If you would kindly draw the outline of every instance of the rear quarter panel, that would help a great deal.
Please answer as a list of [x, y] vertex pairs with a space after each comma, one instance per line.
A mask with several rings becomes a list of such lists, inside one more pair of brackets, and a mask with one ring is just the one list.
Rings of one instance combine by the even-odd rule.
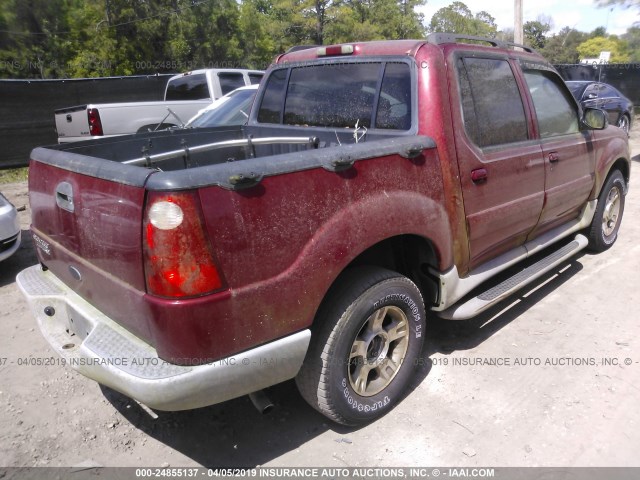
[[385, 239], [404, 234], [412, 234], [428, 238], [439, 248], [437, 255], [446, 261], [451, 259], [451, 241], [440, 170], [436, 149], [428, 149], [422, 156], [412, 160], [395, 155], [359, 161], [348, 171], [332, 172], [319, 168], [268, 177], [251, 190], [232, 191], [213, 186], [201, 188], [200, 193], [207, 228], [218, 264], [230, 288], [228, 292], [190, 301], [192, 309], [181, 309], [178, 302], [156, 302], [150, 324], [158, 350], [167, 358], [179, 358], [182, 352], [192, 352], [194, 357], [216, 358], [229, 344], [237, 352], [309, 327], [322, 300], [333, 281], [349, 263], [363, 251]]

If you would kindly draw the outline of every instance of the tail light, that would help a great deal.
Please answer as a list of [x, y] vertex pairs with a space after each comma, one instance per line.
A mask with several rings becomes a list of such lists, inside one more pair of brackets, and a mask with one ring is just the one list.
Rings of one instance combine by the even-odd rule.
[[94, 108], [90, 108], [88, 111], [88, 119], [90, 135], [93, 136], [103, 136], [103, 130], [99, 113], [98, 109]]
[[195, 192], [148, 192], [144, 224], [144, 251], [145, 271], [147, 290], [149, 294], [165, 297], [178, 298], [196, 297], [221, 290], [225, 288], [223, 280], [215, 264], [211, 246], [204, 229], [204, 221], [199, 199]]

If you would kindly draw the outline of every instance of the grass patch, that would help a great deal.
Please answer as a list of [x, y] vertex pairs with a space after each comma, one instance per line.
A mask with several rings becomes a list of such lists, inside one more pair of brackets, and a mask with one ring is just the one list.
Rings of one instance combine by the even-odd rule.
[[24, 168], [19, 168], [3, 170], [0, 170], [0, 184], [14, 183], [17, 182], [26, 181], [28, 177], [28, 167], [22, 167]]

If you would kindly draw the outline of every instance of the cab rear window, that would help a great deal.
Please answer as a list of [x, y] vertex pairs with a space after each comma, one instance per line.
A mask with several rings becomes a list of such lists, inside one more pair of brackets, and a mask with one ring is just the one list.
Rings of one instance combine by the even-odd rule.
[[165, 98], [167, 101], [192, 100], [206, 99], [210, 98], [207, 81], [205, 74], [197, 74], [193, 75], [185, 75], [182, 77], [175, 79], [168, 83]]
[[258, 123], [276, 123], [290, 125], [341, 128], [352, 128], [359, 127], [400, 130], [407, 130], [411, 128], [412, 108], [411, 79], [409, 64], [401, 62], [377, 62], [371, 63], [323, 64], [280, 69], [275, 71], [269, 76], [258, 114]]

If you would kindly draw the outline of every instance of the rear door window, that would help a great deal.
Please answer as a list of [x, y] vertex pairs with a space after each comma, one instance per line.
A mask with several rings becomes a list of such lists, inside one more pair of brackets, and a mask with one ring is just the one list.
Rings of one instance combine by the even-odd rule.
[[512, 70], [507, 60], [499, 59], [475, 58], [460, 58], [457, 65], [459, 78], [461, 101], [466, 133], [478, 147], [488, 147], [528, 140], [528, 133], [526, 118], [521, 96]]

